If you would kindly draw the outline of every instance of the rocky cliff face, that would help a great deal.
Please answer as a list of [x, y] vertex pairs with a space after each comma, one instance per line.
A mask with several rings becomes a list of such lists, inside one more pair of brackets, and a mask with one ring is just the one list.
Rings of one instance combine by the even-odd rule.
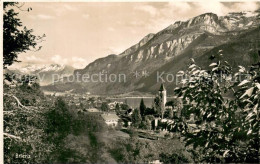
[[[122, 73], [126, 75], [127, 79], [127, 83], [94, 83], [90, 82], [86, 83], [79, 83], [87, 91], [98, 94], [107, 93], [123, 93], [135, 90], [141, 90], [147, 92], [156, 90], [158, 84], [154, 80], [154, 73], [159, 70], [169, 72], [176, 72], [184, 67], [190, 57], [203, 60], [208, 60], [208, 55], [215, 53], [219, 48], [224, 49], [227, 53], [227, 60], [230, 60], [235, 66], [239, 64], [247, 64], [254, 60], [250, 56], [251, 50], [248, 45], [250, 41], [255, 39], [256, 35], [259, 31], [259, 21], [255, 13], [249, 12], [242, 12], [238, 13], [231, 13], [226, 16], [222, 16], [220, 17], [212, 13], [206, 13], [182, 22], [178, 21], [159, 32], [155, 34], [149, 34], [146, 36], [139, 42], [118, 55], [110, 55], [104, 58], [98, 59], [81, 70], [76, 70], [74, 74], [78, 73], [82, 74], [86, 73], [90, 74], [102, 72], [117, 74]], [[136, 78], [132, 75], [135, 71], [140, 72], [146, 71], [149, 72], [149, 77]], [[242, 62], [236, 59], [243, 54], [244, 53], [249, 55], [245, 59], [249, 62]], [[241, 41], [246, 41], [240, 46], [236, 46], [241, 44]], [[231, 57], [231, 54], [236, 53], [236, 56]], [[71, 83], [72, 88], [75, 83]], [[170, 86], [173, 84], [167, 84]]]

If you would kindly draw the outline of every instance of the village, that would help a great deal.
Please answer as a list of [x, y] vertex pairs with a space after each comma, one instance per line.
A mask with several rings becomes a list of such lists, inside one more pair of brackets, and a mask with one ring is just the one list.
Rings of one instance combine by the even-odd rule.
[[[153, 97], [126, 97], [114, 98], [96, 96], [82, 95], [73, 94], [53, 95], [51, 96], [62, 96], [65, 101], [67, 101], [69, 106], [79, 114], [87, 114], [92, 115], [99, 116], [109, 128], [113, 128], [120, 132], [118, 136], [122, 136], [122, 132], [125, 133], [124, 136], [128, 137], [132, 129], [134, 129], [138, 137], [142, 139], [155, 140], [177, 137], [181, 136], [173, 129], [173, 125], [176, 119], [180, 116], [183, 105], [181, 101], [175, 97], [167, 97], [167, 91], [162, 83], [157, 94]], [[194, 117], [192, 114], [189, 122], [191, 126], [194, 125]]]

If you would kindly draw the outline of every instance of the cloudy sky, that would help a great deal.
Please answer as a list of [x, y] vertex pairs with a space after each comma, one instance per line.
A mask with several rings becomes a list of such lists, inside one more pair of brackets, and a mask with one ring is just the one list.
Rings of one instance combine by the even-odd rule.
[[30, 51], [19, 56], [23, 64], [32, 63], [53, 63], [73, 65], [76, 68], [83, 68], [89, 63], [100, 57], [104, 57], [110, 54], [118, 54], [136, 43], [149, 33], [155, 33], [165, 28], [176, 21], [181, 20], [185, 20], [206, 12], [212, 12], [222, 16], [229, 12], [244, 11], [249, 11], [256, 10], [259, 6], [259, 4], [252, 2], [228, 3], [223, 3], [215, 1], [195, 2], [175, 2], [170, 3], [166, 2], [155, 2], [151, 3], [145, 2], [102, 2], [87, 2], [81, 3], [71, 2], [63, 3], [59, 2], [53, 3], [48, 2], [42, 3], [32, 3], [26, 2], [23, 8], [33, 7], [31, 12], [22, 12], [21, 10], [19, 15], [24, 25], [34, 30], [34, 34], [41, 35], [46, 33], [46, 40], [39, 44], [44, 47], [38, 52]]

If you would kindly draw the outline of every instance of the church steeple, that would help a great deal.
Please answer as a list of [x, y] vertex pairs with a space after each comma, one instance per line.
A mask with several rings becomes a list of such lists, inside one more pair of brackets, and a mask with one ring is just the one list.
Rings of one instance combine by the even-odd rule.
[[161, 102], [161, 113], [162, 111], [161, 115], [162, 113], [162, 118], [163, 118], [165, 107], [167, 100], [167, 92], [163, 84], [164, 83], [162, 83], [159, 90], [159, 98]]
[[166, 91], [165, 87], [164, 86], [162, 82], [160, 89], [158, 90], [161, 91]]

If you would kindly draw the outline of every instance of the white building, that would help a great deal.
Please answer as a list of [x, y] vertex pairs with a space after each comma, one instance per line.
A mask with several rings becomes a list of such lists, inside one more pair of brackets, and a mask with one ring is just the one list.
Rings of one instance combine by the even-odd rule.
[[148, 163], [151, 164], [163, 164], [163, 163], [159, 161], [161, 160], [155, 160]]
[[94, 113], [101, 112], [96, 108], [89, 108], [91, 109], [86, 109], [87, 112]]
[[118, 122], [120, 118], [115, 114], [109, 113], [105, 113], [101, 115], [107, 125], [115, 127], [113, 126], [117, 126]]

